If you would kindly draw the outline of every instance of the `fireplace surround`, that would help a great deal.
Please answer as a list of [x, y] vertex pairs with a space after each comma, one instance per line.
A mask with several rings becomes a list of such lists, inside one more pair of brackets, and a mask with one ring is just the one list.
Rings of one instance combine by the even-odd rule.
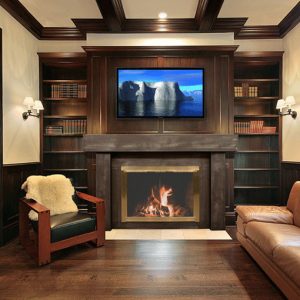
[[[228, 173], [228, 156], [236, 150], [237, 136], [233, 135], [207, 134], [113, 134], [88, 134], [83, 137], [84, 151], [95, 154], [96, 190], [96, 195], [105, 199], [106, 207], [106, 230], [113, 228], [208, 228], [220, 230], [225, 228], [225, 208], [228, 196], [234, 189]], [[203, 188], [200, 192], [200, 214], [199, 222], [195, 221], [188, 224], [184, 222], [121, 222], [121, 166], [152, 166], [153, 164], [157, 166], [178, 166], [197, 165], [202, 170], [199, 183]]]

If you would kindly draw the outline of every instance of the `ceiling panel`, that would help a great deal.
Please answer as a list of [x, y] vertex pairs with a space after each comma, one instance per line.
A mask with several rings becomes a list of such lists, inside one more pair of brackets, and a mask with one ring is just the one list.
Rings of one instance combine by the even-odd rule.
[[248, 17], [248, 22], [247, 20], [246, 25], [278, 25], [282, 19], [286, 16], [299, 1], [299, 0], [240, 0], [225, 0], [218, 17]]
[[41, 0], [19, 0], [34, 17], [45, 27], [75, 27], [74, 23], [72, 22], [71, 18], [102, 18], [102, 17], [95, 0], [47, 0], [49, 1]]
[[127, 18], [158, 18], [158, 12], [166, 12], [169, 18], [194, 18], [198, 4], [198, 0], [122, 0], [123, 5], [126, 17]]

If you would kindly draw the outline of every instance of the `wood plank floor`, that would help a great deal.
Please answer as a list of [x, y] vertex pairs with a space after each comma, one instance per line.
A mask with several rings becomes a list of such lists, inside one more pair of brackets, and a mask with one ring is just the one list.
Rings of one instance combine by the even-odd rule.
[[0, 249], [0, 299], [120, 299], [124, 300], [135, 299], [231, 299], [283, 299], [282, 295], [266, 276], [236, 241], [182, 241], [107, 241], [105, 247], [97, 248], [87, 244], [61, 251], [55, 254], [51, 264], [40, 268], [36, 267], [18, 243], [14, 241]]

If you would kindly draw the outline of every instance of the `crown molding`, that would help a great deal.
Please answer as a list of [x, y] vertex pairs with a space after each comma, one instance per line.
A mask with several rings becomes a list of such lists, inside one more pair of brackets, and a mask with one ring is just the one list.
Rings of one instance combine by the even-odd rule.
[[241, 29], [235, 36], [236, 39], [276, 39], [280, 38], [280, 35], [279, 28], [276, 24], [271, 26], [245, 26], [241, 28]]
[[281, 38], [282, 37], [283, 37], [295, 27], [300, 21], [300, 0], [297, 4], [278, 25]]
[[38, 39], [40, 39], [40, 37], [42, 33], [43, 27], [31, 14], [18, 0], [1, 0], [0, 5], [13, 17]]
[[76, 27], [43, 27], [18, 0], [0, 0], [0, 5], [21, 24], [37, 38], [43, 40], [85, 40], [87, 33], [178, 33], [189, 32], [193, 33], [198, 32], [234, 32], [236, 39], [271, 39], [282, 38], [300, 22], [300, 1], [291, 11], [278, 25], [266, 26], [244, 26], [248, 18], [216, 18], [225, 0], [199, 0], [196, 13], [194, 18], [169, 19], [165, 20], [153, 19], [126, 19], [121, 0], [95, 0], [102, 14], [103, 19], [72, 19]]

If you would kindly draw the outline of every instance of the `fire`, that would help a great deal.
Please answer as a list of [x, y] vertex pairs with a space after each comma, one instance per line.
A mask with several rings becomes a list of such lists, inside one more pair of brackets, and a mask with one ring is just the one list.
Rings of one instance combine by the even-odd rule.
[[139, 204], [136, 209], [137, 216], [154, 217], [172, 217], [185, 216], [189, 210], [179, 205], [177, 205], [172, 202], [173, 190], [171, 187], [167, 187], [164, 185], [159, 188], [155, 187], [151, 188], [151, 193], [147, 200], [145, 204]]

